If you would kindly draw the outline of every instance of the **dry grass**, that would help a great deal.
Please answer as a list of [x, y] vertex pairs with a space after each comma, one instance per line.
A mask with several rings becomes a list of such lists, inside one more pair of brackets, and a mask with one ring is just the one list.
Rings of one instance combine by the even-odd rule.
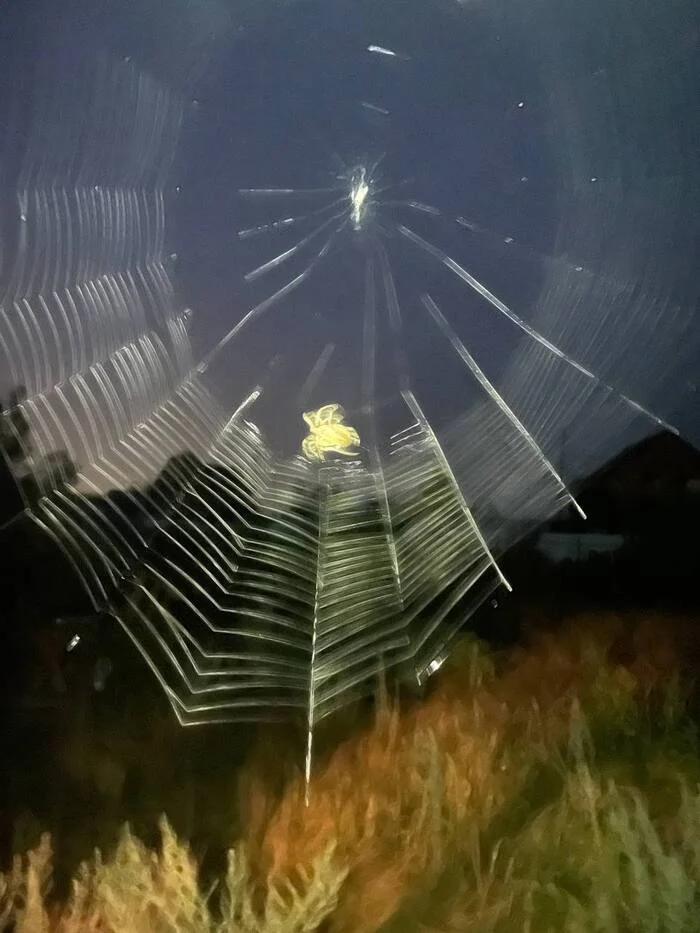
[[13, 917], [16, 933], [202, 933], [268, 933], [300, 933], [307, 930], [317, 930], [337, 906], [338, 893], [347, 873], [335, 862], [332, 844], [305, 870], [298, 872], [295, 880], [272, 880], [259, 900], [242, 847], [229, 851], [227, 875], [215, 890], [203, 893], [196, 864], [186, 844], [177, 839], [165, 819], [161, 821], [162, 843], [159, 851], [151, 851], [125, 829], [112, 857], [104, 862], [98, 852], [91, 863], [85, 864], [73, 883], [72, 895], [67, 905], [46, 906], [50, 882], [51, 850], [48, 837], [23, 859], [17, 858], [11, 872], [0, 884], [2, 930]]
[[467, 641], [443, 669], [429, 698], [405, 713], [384, 703], [373, 726], [345, 741], [316, 769], [307, 806], [303, 781], [297, 776], [280, 790], [259, 780], [245, 782], [246, 837], [230, 854], [227, 874], [215, 891], [204, 892], [192, 854], [163, 820], [161, 850], [151, 851], [126, 831], [114, 853], [104, 861], [99, 855], [78, 875], [69, 904], [46, 909], [51, 860], [48, 839], [16, 865], [0, 887], [0, 922], [15, 916], [17, 933], [209, 933], [325, 930], [331, 933], [466, 931], [497, 933], [554, 931], [683, 933], [700, 930], [700, 768], [680, 674], [687, 651], [668, 636], [668, 620], [649, 620], [627, 632], [618, 618], [574, 619], [566, 631], [536, 637], [530, 646], [494, 663], [477, 644]]

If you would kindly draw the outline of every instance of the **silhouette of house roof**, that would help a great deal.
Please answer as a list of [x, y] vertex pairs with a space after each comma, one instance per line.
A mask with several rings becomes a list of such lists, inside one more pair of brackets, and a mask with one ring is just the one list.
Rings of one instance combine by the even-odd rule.
[[684, 439], [669, 432], [665, 431], [647, 437], [625, 449], [586, 479], [581, 486], [587, 491], [602, 489], [624, 497], [657, 493], [661, 491], [676, 491], [689, 490], [695, 484], [700, 484], [700, 451]]

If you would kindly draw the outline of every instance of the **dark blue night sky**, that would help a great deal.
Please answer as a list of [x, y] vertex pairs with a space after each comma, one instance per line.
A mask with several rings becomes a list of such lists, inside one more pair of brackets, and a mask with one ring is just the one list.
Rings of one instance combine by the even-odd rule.
[[[12, 257], [14, 190], [31, 123], [32, 101], [88, 50], [131, 60], [183, 96], [186, 116], [175, 162], [167, 182], [168, 246], [178, 297], [193, 310], [190, 331], [196, 359], [208, 352], [248, 309], [294, 277], [307, 261], [303, 256], [249, 286], [243, 274], [285, 250], [312, 227], [241, 240], [237, 231], [323, 205], [322, 195], [244, 199], [239, 188], [332, 188], [345, 167], [376, 162], [384, 199], [417, 200], [439, 209], [440, 217], [377, 208], [381, 235], [395, 274], [413, 378], [432, 420], [444, 427], [470, 405], [475, 389], [423, 312], [419, 295], [429, 290], [494, 383], [506, 377], [509, 366], [531, 366], [527, 341], [443, 267], [396, 234], [393, 224], [400, 220], [459, 262], [529, 323], [615, 386], [700, 438], [696, 407], [698, 206], [699, 94], [697, 13], [690, 3], [460, 3], [443, 0], [368, 2], [299, 0], [285, 3], [125, 2], [44, 4], [35, 1], [6, 5], [2, 23], [3, 195], [6, 270]], [[223, 353], [211, 371], [225, 405], [232, 407], [258, 382], [266, 388], [255, 415], [285, 450], [297, 445], [299, 405], [339, 400], [352, 412], [359, 406], [365, 243], [348, 228], [302, 287], [255, 322]], [[329, 343], [336, 348], [311, 394], [301, 392], [310, 372]], [[46, 21], [64, 48], [59, 67], [44, 50]], [[377, 347], [382, 371], [391, 370], [389, 343], [380, 323]], [[599, 309], [614, 300], [616, 325], [597, 326]], [[575, 269], [596, 284], [581, 298]], [[392, 395], [392, 377], [380, 376], [378, 392]], [[372, 45], [394, 51], [394, 57], [367, 50]], [[455, 224], [459, 216], [478, 226]]]

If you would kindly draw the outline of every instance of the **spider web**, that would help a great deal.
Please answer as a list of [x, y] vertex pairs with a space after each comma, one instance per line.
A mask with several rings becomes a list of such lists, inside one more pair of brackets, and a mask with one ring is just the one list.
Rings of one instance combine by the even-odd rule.
[[[9, 415], [4, 422], [32, 471], [33, 483], [22, 485], [24, 514], [54, 540], [74, 566], [96, 610], [110, 612], [143, 655], [183, 724], [301, 717], [308, 726], [307, 770], [311, 767], [313, 731], [318, 720], [373, 689], [380, 670], [407, 669], [421, 681], [437, 667], [460, 625], [495, 587], [508, 585], [497, 562], [514, 540], [568, 504], [577, 505], [568, 485], [605, 454], [605, 442], [636, 423], [666, 424], [635, 398], [657, 371], [629, 346], [651, 350], [650, 335], [678, 311], [679, 299], [637, 285], [640, 259], [618, 219], [626, 205], [624, 187], [613, 182], [576, 197], [553, 254], [543, 254], [440, 206], [385, 196], [393, 236], [374, 235], [352, 268], [363, 311], [356, 320], [358, 405], [348, 413], [365, 445], [357, 457], [312, 464], [300, 456], [279, 456], [258, 426], [261, 405], [275, 393], [274, 378], [265, 370], [233, 406], [222, 402], [213, 370], [235, 359], [239, 340], [272, 310], [283, 313], [294, 296], [337, 259], [353, 206], [347, 183], [335, 184], [328, 206], [313, 201], [297, 215], [277, 215], [243, 231], [243, 239], [263, 243], [268, 235], [287, 239], [248, 274], [249, 283], [267, 288], [204, 357], [190, 347], [191, 314], [182, 308], [173, 283], [165, 230], [173, 162], [192, 92], [127, 59], [89, 49], [70, 68], [59, 40], [51, 48], [16, 188], [13, 249], [5, 248], [0, 309], [0, 353], [12, 383], [27, 390], [15, 405], [31, 428], [27, 433]], [[470, 241], [544, 268], [544, 282], [534, 313], [525, 319], [470, 269]], [[443, 348], [428, 377], [436, 380], [452, 366], [471, 393], [448, 418], [437, 416], [422, 399], [426, 369], [410, 332], [420, 318]], [[508, 367], [490, 372], [451, 309], [467, 295], [515, 347]], [[337, 339], [310, 358], [294, 400], [315, 398], [328, 389]], [[263, 190], [260, 203], [308, 197], [303, 189]], [[594, 241], [599, 224], [608, 238], [596, 256], [580, 240]], [[570, 464], [558, 457], [562, 430], [569, 432]], [[400, 256], [411, 254], [414, 271], [404, 280]], [[657, 364], [668, 348], [669, 336], [654, 348]], [[462, 236], [459, 257], [450, 247], [455, 229]]]
[[[182, 116], [182, 103], [161, 84], [127, 61], [88, 60], [69, 93], [86, 95], [86, 126], [57, 125], [40, 113], [27, 152], [46, 155], [39, 165], [29, 159], [20, 175], [17, 258], [2, 300], [2, 346], [13, 383], [26, 386], [19, 406], [30, 431], [18, 438], [36, 479], [35, 495], [25, 499], [26, 515], [57, 543], [79, 575], [96, 609], [112, 613], [147, 660], [184, 725], [238, 719], [267, 720], [303, 711], [310, 724], [372, 688], [380, 670], [408, 662], [426, 668], [448, 634], [441, 626], [457, 599], [478, 582], [485, 591], [498, 582], [465, 510], [455, 510], [455, 497], [436, 465], [418, 466], [415, 437], [394, 439], [395, 452], [408, 462], [389, 499], [379, 459], [373, 473], [357, 461], [314, 467], [302, 458], [276, 460], [246, 412], [263, 390], [256, 387], [229, 417], [202, 381], [208, 363], [193, 364], [185, 314], [177, 304], [165, 254], [165, 181]], [[418, 534], [428, 543], [441, 537], [445, 521], [460, 536], [426, 571], [414, 546]], [[66, 153], [76, 137], [86, 141], [77, 157], [54, 163], [46, 156]], [[120, 116], [92, 133], [94, 113], [115, 112]], [[433, 604], [429, 625], [420, 614]], [[415, 496], [418, 479], [428, 496]], [[68, 475], [68, 463], [79, 464], [76, 475]], [[53, 126], [64, 138], [48, 135]]]

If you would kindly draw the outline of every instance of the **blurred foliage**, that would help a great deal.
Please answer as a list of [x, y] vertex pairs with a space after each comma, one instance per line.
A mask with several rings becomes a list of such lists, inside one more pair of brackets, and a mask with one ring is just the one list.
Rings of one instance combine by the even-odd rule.
[[[287, 730], [262, 729], [244, 742], [229, 730], [184, 732], [173, 727], [155, 693], [135, 723], [135, 706], [123, 720], [113, 711], [65, 736], [61, 771], [72, 773], [72, 796], [61, 799], [62, 825], [51, 825], [59, 859], [55, 866], [47, 842], [27, 838], [38, 829], [37, 815], [27, 819], [20, 842], [38, 846], [5, 876], [1, 916], [15, 915], [16, 931], [105, 931], [313, 931], [503, 931], [696, 931], [700, 905], [700, 751], [693, 713], [694, 687], [681, 665], [690, 628], [668, 617], [575, 616], [556, 633], [534, 625], [528, 644], [495, 654], [471, 636], [464, 639], [433, 681], [425, 698], [402, 705], [384, 693], [372, 716], [360, 708], [327, 726], [306, 802], [299, 738]], [[122, 763], [123, 781], [99, 783], [100, 753]], [[65, 852], [71, 852], [72, 895], [59, 878], [68, 871]], [[157, 822], [160, 810], [167, 810], [172, 823]], [[90, 841], [105, 853], [90, 858]], [[127, 819], [132, 830], [116, 830]], [[75, 857], [87, 860], [78, 872]]]

